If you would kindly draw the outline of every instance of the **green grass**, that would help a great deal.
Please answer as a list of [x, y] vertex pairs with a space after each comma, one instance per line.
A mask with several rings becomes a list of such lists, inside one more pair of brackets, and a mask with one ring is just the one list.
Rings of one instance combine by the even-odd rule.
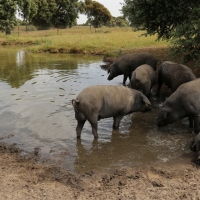
[[94, 54], [100, 55], [115, 56], [121, 54], [121, 52], [128, 51], [140, 48], [144, 48], [148, 47], [152, 48], [159, 47], [167, 47], [168, 43], [165, 41], [156, 41], [156, 36], [150, 36], [146, 37], [140, 35], [144, 32], [133, 32], [130, 27], [126, 28], [113, 28], [103, 27], [96, 30], [92, 28], [86, 27], [77, 26], [69, 29], [59, 29], [61, 30], [54, 29], [42, 31], [22, 31], [22, 28], [21, 28], [18, 36], [17, 28], [10, 36], [4, 36], [6, 35], [0, 32], [0, 43], [6, 44], [25, 45], [28, 50], [35, 52], [40, 52], [63, 53], [71, 53]]

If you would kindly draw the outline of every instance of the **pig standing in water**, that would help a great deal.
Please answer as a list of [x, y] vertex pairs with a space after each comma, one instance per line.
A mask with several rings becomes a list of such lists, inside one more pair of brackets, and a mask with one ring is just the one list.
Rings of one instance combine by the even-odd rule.
[[148, 99], [140, 92], [136, 90], [124, 87], [125, 86], [116, 86], [102, 85], [100, 86], [91, 86], [86, 88], [81, 92], [79, 94], [76, 98], [72, 100], [72, 104], [74, 108], [75, 113], [75, 117], [78, 123], [76, 129], [77, 134], [77, 138], [80, 138], [82, 129], [86, 120], [88, 120], [92, 127], [92, 132], [95, 138], [98, 138], [97, 130], [98, 120], [105, 118], [113, 117], [114, 121], [113, 125], [113, 129], [118, 129], [121, 120], [124, 116], [129, 114], [133, 112], [139, 112], [137, 111], [145, 112], [150, 110], [150, 103]]
[[151, 89], [152, 87], [156, 82], [155, 73], [152, 67], [146, 64], [145, 64], [138, 67], [132, 72], [131, 81], [131, 88], [141, 91], [143, 94], [149, 98]]
[[137, 67], [141, 65], [146, 64], [150, 65], [154, 70], [156, 70], [157, 60], [153, 55], [146, 53], [136, 53], [132, 54], [126, 54], [120, 57], [109, 67], [108, 72], [109, 73], [108, 80], [111, 80], [117, 76], [124, 74], [123, 84], [124, 86], [128, 76], [131, 81], [131, 74]]
[[186, 117], [190, 117], [190, 119], [194, 119], [194, 130], [195, 134], [198, 134], [195, 139], [195, 140], [192, 145], [192, 149], [197, 151], [197, 156], [193, 160], [195, 163], [200, 164], [200, 130], [199, 126], [200, 118], [200, 79], [196, 79], [196, 80], [185, 83], [180, 86], [179, 87], [164, 103], [160, 111], [159, 112], [157, 120], [157, 125], [160, 126], [165, 126], [169, 124], [173, 123], [181, 119]]
[[163, 82], [170, 88], [171, 88], [172, 92], [173, 92], [182, 84], [196, 79], [196, 76], [195, 76], [190, 68], [184, 65], [175, 63], [170, 61], [164, 61], [160, 66], [158, 70], [158, 85], [157, 96], [159, 96], [160, 90], [162, 86]]

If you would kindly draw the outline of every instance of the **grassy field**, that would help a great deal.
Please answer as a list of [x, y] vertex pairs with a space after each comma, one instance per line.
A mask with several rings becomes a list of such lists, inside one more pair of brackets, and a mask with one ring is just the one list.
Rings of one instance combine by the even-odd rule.
[[146, 37], [140, 35], [144, 32], [133, 32], [130, 27], [124, 28], [113, 28], [103, 27], [96, 30], [93, 28], [81, 26], [77, 26], [67, 29], [54, 29], [42, 31], [38, 31], [33, 29], [32, 27], [32, 31], [25, 31], [25, 27], [20, 27], [19, 32], [17, 28], [13, 31], [11, 35], [7, 36], [3, 33], [0, 33], [0, 43], [6, 45], [11, 44], [18, 45], [22, 45], [26, 46], [26, 49], [36, 52], [64, 53], [73, 53], [90, 54], [110, 56], [117, 56], [121, 54], [121, 52], [132, 50], [139, 48], [152, 47], [152, 48], [159, 47], [167, 47], [168, 43], [165, 41], [156, 41], [156, 36], [150, 36]]

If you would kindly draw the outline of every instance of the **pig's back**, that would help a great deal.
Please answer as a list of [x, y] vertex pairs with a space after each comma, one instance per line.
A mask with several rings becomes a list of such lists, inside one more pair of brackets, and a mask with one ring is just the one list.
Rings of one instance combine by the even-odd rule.
[[153, 55], [146, 53], [135, 53], [133, 54], [126, 54], [122, 56], [115, 61], [115, 65], [123, 72], [136, 70], [135, 69], [139, 66], [145, 64], [147, 64], [151, 66], [155, 71], [156, 69], [157, 60]]
[[124, 107], [127, 103], [129, 101], [133, 101], [134, 92], [137, 92], [123, 86], [116, 86], [104, 85], [100, 85], [98, 86], [90, 86], [81, 91], [77, 97], [77, 99], [81, 99], [80, 100], [85, 102], [89, 102], [94, 105], [101, 106], [104, 104], [108, 107], [120, 107], [118, 108]]
[[179, 86], [177, 90], [169, 97], [169, 99], [171, 102], [175, 102], [179, 104], [180, 105], [182, 105], [183, 109], [187, 109], [192, 108], [190, 109], [196, 110], [196, 112], [200, 113], [200, 102], [199, 104], [200, 98], [200, 79], [195, 79], [195, 80], [185, 83]]

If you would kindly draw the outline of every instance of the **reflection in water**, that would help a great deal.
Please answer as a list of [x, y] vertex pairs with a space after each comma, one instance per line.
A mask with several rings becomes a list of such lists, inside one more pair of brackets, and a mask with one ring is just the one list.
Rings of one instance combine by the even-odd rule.
[[[89, 145], [92, 143], [85, 140], [77, 140], [76, 147], [77, 145], [77, 156], [75, 162], [75, 171], [80, 172], [87, 171], [93, 169], [97, 169], [115, 167], [137, 166], [138, 165], [158, 161], [164, 161], [181, 156], [183, 153], [189, 152], [189, 142], [192, 137], [190, 129], [185, 125], [179, 123], [172, 125], [174, 127], [166, 127], [162, 129], [157, 128], [154, 122], [157, 113], [154, 109], [153, 113], [137, 113], [133, 115], [126, 116], [122, 121], [122, 125], [118, 131], [112, 131], [112, 134], [108, 141], [106, 142], [100, 139], [98, 140], [93, 140], [92, 145]], [[178, 127], [183, 126], [182, 129]]]
[[[92, 134], [90, 125], [87, 121], [82, 132], [82, 140], [76, 140], [76, 121], [74, 117], [74, 111], [70, 101], [85, 87], [91, 85], [97, 85], [110, 84], [117, 85], [122, 84], [122, 77], [120, 76], [112, 80], [111, 82], [107, 81], [107, 72], [100, 68], [102, 58], [98, 57], [74, 55], [55, 55], [45, 54], [37, 55], [28, 53], [22, 50], [14, 49], [0, 48], [0, 89], [1, 93], [0, 100], [0, 137], [5, 137], [4, 141], [11, 143], [15, 143], [22, 149], [26, 151], [30, 151], [36, 148], [40, 149], [40, 153], [41, 159], [48, 158], [54, 159], [55, 163], [63, 166], [72, 171], [80, 172], [92, 169], [105, 168], [123, 166], [132, 166], [158, 160], [166, 160], [177, 157], [188, 151], [188, 141], [193, 137], [191, 134], [192, 130], [188, 128], [188, 124], [184, 120], [178, 123], [159, 129], [156, 127], [155, 122], [158, 110], [162, 103], [160, 99], [156, 100], [152, 98], [153, 110], [148, 113], [135, 113], [124, 117], [121, 122], [119, 131], [112, 131], [113, 118], [100, 120], [98, 129], [99, 139], [95, 141]], [[11, 133], [12, 137], [6, 137]]]
[[24, 65], [25, 61], [25, 51], [21, 50], [19, 50], [18, 52], [17, 50], [16, 57], [16, 63], [18, 67], [22, 67]]
[[0, 57], [1, 61], [0, 68], [0, 80], [5, 81], [12, 87], [18, 88], [26, 83], [26, 81], [33, 79], [37, 74], [40, 75], [40, 73], [37, 73], [37, 70], [42, 70], [42, 69], [46, 72], [48, 72], [54, 76], [54, 72], [57, 72], [62, 78], [63, 74], [68, 75], [69, 71], [72, 75], [79, 73], [75, 70], [78, 69], [78, 65], [84, 64], [86, 65], [94, 61], [100, 60], [100, 58], [95, 58], [90, 56], [66, 55], [48, 55], [50, 54], [35, 55], [29, 54], [22, 50], [8, 49], [2, 48], [4, 49], [0, 49]]
[[[120, 136], [121, 133], [116, 133], [116, 130], [110, 141], [105, 143], [104, 142], [100, 142], [96, 140], [93, 140], [92, 145], [88, 150], [86, 146], [82, 144], [81, 140], [77, 140], [77, 151], [78, 155], [75, 161], [75, 170], [78, 172], [87, 171], [91, 169], [99, 169], [103, 168], [107, 169], [111, 167], [136, 166], [134, 165], [140, 164], [144, 161], [143, 163], [155, 160], [155, 155], [151, 152], [147, 155], [144, 155], [142, 147], [144, 145], [145, 141], [146, 140], [143, 141], [141, 136], [141, 140], [139, 141], [134, 142], [134, 137], [133, 137], [128, 134], [125, 136]], [[143, 160], [142, 160], [144, 156], [146, 156], [146, 160]]]

